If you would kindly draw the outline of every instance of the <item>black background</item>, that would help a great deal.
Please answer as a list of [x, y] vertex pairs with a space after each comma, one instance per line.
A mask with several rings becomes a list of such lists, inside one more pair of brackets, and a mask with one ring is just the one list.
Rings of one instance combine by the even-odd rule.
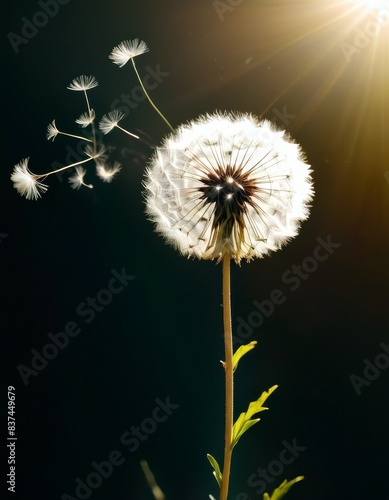
[[[151, 50], [137, 59], [138, 70], [145, 75], [148, 66], [169, 73], [150, 94], [174, 125], [216, 109], [246, 111], [271, 120], [292, 134], [304, 149], [313, 168], [316, 194], [310, 218], [303, 224], [300, 235], [282, 251], [232, 270], [233, 327], [254, 310], [253, 301], [264, 301], [278, 287], [287, 297], [249, 338], [260, 343], [240, 364], [236, 377], [236, 413], [274, 384], [281, 386], [268, 401], [269, 411], [262, 414], [262, 421], [244, 436], [234, 452], [230, 499], [261, 499], [247, 478], [279, 457], [285, 440], [306, 448], [268, 487], [269, 492], [284, 479], [304, 474], [305, 480], [292, 488], [286, 498], [304, 500], [388, 498], [386, 477], [388, 462], [388, 368], [357, 394], [349, 376], [363, 376], [366, 358], [372, 362], [388, 341], [389, 89], [389, 22], [377, 32], [377, 11], [365, 12], [356, 1], [279, 1], [243, 0], [219, 14], [211, 0], [117, 1], [70, 0], [30, 38], [13, 49], [8, 34], [22, 36], [23, 16], [31, 21], [42, 8], [36, 1], [8, 3], [2, 17], [2, 128], [0, 258], [1, 264], [3, 363], [6, 372], [2, 387], [4, 418], [8, 385], [16, 387], [17, 469], [15, 494], [7, 492], [11, 498], [60, 499], [65, 492], [75, 498], [76, 478], [84, 479], [94, 470], [91, 463], [105, 461], [113, 450], [119, 450], [125, 461], [88, 496], [94, 500], [112, 498], [119, 500], [152, 499], [138, 462], [146, 457], [168, 499], [201, 499], [218, 493], [205, 453], [211, 453], [222, 462], [224, 389], [222, 368], [221, 265], [184, 259], [157, 237], [144, 215], [141, 181], [151, 148], [114, 131], [106, 138], [124, 169], [112, 184], [103, 184], [90, 173], [94, 189], [70, 190], [66, 175], [48, 177], [49, 190], [38, 202], [20, 198], [9, 179], [14, 164], [29, 156], [33, 173], [51, 171], [54, 160], [62, 164], [77, 141], [58, 136], [53, 144], [45, 139], [46, 127], [55, 117], [59, 129], [79, 133], [75, 120], [86, 108], [81, 95], [65, 88], [79, 74], [94, 75], [100, 85], [88, 93], [98, 117], [110, 110], [113, 102], [138, 85], [129, 64], [121, 69], [107, 59], [112, 48], [124, 39], [143, 38]], [[32, 349], [42, 352], [50, 333], [62, 332], [69, 321], [76, 321], [82, 331], [47, 366], [24, 384], [17, 367], [31, 365]], [[121, 271], [136, 277], [88, 325], [75, 309], [108, 285], [112, 269]], [[152, 416], [156, 398], [180, 405], [132, 454], [120, 441], [122, 434]], [[330, 238], [340, 245], [294, 291], [281, 279], [284, 273], [313, 254], [318, 238]], [[132, 108], [123, 125], [158, 145], [167, 129], [145, 100]]]

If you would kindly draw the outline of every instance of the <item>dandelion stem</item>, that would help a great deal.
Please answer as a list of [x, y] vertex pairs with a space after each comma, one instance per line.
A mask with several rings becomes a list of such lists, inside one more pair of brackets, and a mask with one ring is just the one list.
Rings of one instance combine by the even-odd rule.
[[141, 466], [144, 473], [146, 479], [155, 499], [156, 500], [165, 500], [165, 496], [164, 494], [156, 482], [155, 478], [153, 474], [148, 465], [147, 461], [143, 460], [141, 462]]
[[48, 176], [62, 171], [73, 167], [87, 162], [93, 159], [93, 157], [88, 157], [87, 159], [68, 165], [65, 166], [50, 172], [43, 174], [36, 174], [32, 176], [36, 179], [45, 178]]
[[224, 460], [220, 496], [220, 500], [227, 500], [229, 484], [232, 450], [233, 411], [233, 354], [232, 335], [231, 312], [231, 298], [230, 275], [230, 256], [227, 252], [223, 258], [223, 313], [224, 333], [225, 355], [224, 370], [225, 368], [225, 441]]
[[[91, 125], [92, 129], [92, 133], [93, 139], [91, 142], [93, 142], [93, 147], [95, 152], [96, 150], [96, 135], [94, 122], [92, 121]], [[88, 90], [84, 89], [84, 93], [88, 111], [90, 117], [91, 113], [91, 110], [88, 96], [87, 95], [87, 91]]]
[[90, 115], [91, 110], [88, 97], [87, 94], [87, 92], [85, 88], [84, 91], [84, 95], [86, 100], [87, 108]]
[[64, 132], [60, 131], [58, 131], [59, 134], [75, 138], [83, 140], [89, 142], [93, 143], [93, 140], [80, 136]]
[[174, 129], [170, 123], [156, 106], [151, 99], [149, 95], [144, 86], [136, 67], [135, 63], [134, 58], [130, 58], [133, 65], [134, 69], [135, 72], [142, 89], [146, 97], [151, 105], [157, 113], [163, 120], [173, 133]]
[[137, 139], [140, 139], [140, 137], [130, 132], [118, 125], [116, 125], [117, 128], [123, 132]]

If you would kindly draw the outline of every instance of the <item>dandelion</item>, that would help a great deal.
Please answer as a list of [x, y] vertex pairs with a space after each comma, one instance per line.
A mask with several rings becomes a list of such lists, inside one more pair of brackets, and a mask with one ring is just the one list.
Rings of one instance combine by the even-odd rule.
[[104, 115], [99, 123], [99, 127], [103, 134], [107, 134], [111, 131], [116, 127], [117, 127], [120, 120], [124, 117], [124, 113], [121, 112], [117, 110], [114, 110], [108, 113], [109, 114]]
[[125, 133], [135, 138], [139, 139], [140, 137], [130, 132], [118, 125], [119, 121], [124, 117], [124, 113], [117, 110], [114, 110], [103, 116], [99, 123], [99, 128], [105, 135], [112, 131], [115, 127], [119, 129]]
[[44, 176], [34, 174], [29, 170], [28, 165], [29, 158], [24, 158], [21, 162], [14, 166], [14, 169], [11, 178], [15, 188], [20, 194], [30, 200], [34, 199], [36, 200], [41, 197], [41, 193], [47, 192], [47, 185], [40, 183], [38, 179]]
[[[47, 189], [47, 185], [40, 182], [39, 179], [44, 179], [49, 176], [66, 170], [71, 168], [76, 167], [76, 172], [80, 174], [77, 182], [81, 182], [85, 173], [81, 176], [81, 172], [85, 170], [78, 166], [98, 158], [104, 158], [105, 148], [101, 146], [97, 149], [87, 144], [85, 151], [88, 157], [72, 164], [64, 166], [46, 173], [37, 175], [32, 173], [28, 167], [28, 158], [21, 161], [19, 164], [15, 165], [11, 178], [15, 188], [20, 194], [28, 199], [33, 199], [37, 200]], [[93, 187], [82, 182], [81, 184], [87, 187]], [[70, 181], [72, 185], [74, 183]]]
[[141, 40], [135, 39], [133, 40], [127, 40], [122, 42], [112, 50], [109, 57], [113, 62], [121, 67], [125, 65], [130, 59], [132, 59], [149, 51], [146, 43]]
[[172, 132], [174, 130], [172, 126], [166, 118], [154, 103], [150, 97], [143, 83], [136, 66], [134, 58], [139, 55], [141, 55], [149, 51], [149, 50], [145, 42], [135, 39], [122, 42], [111, 51], [109, 58], [120, 67], [124, 66], [129, 60], [131, 60], [134, 70], [142, 90], [150, 104], [156, 112], [163, 120]]
[[110, 183], [113, 179], [116, 174], [121, 170], [121, 164], [116, 161], [115, 161], [112, 166], [111, 166], [107, 164], [97, 163], [96, 168], [96, 173], [99, 178], [104, 182]]
[[47, 130], [47, 136], [46, 134], [47, 140], [51, 140], [54, 141], [59, 132], [58, 128], [56, 126], [55, 120], [54, 120], [48, 125]]
[[89, 142], [93, 142], [92, 140], [84, 137], [68, 133], [63, 132], [58, 129], [56, 125], [55, 120], [54, 120], [48, 125], [47, 129], [47, 133], [46, 136], [47, 140], [51, 140], [54, 142], [55, 139], [58, 134], [67, 136], [82, 140]]
[[84, 179], [86, 172], [86, 171], [83, 167], [79, 166], [76, 166], [75, 169], [76, 173], [71, 176], [70, 176], [68, 180], [70, 184], [72, 189], [77, 189], [77, 190], [82, 186], [92, 189], [94, 185], [84, 183]]
[[82, 114], [81, 115], [79, 118], [74, 121], [84, 128], [91, 124], [94, 120], [96, 116], [95, 112], [92, 108], [91, 110]]
[[146, 211], [161, 235], [184, 255], [201, 259], [215, 259], [222, 262], [223, 283], [222, 287], [225, 358], [222, 364], [225, 372], [225, 434], [224, 461], [222, 470], [213, 456], [207, 455], [220, 488], [220, 500], [227, 500], [228, 494], [232, 451], [241, 434], [258, 420], [251, 419], [253, 414], [263, 409], [262, 404], [276, 387], [272, 387], [255, 402], [250, 403], [248, 412], [242, 414], [234, 425], [233, 414], [233, 386], [234, 356], [232, 339], [230, 265], [231, 258], [239, 265], [242, 259], [249, 261], [254, 257], [261, 257], [279, 249], [298, 233], [300, 222], [308, 217], [310, 202], [313, 196], [310, 167], [306, 164], [301, 148], [268, 121], [261, 121], [249, 114], [214, 113], [182, 125], [165, 139], [161, 146], [156, 149], [147, 170], [144, 184], [146, 188]]
[[201, 259], [217, 259], [221, 261], [226, 254], [239, 264], [242, 259], [250, 260], [254, 257], [261, 257], [280, 248], [297, 234], [300, 222], [308, 217], [308, 205], [313, 195], [310, 170], [299, 147], [267, 121], [259, 122], [254, 116], [246, 114], [238, 115], [214, 113], [181, 126], [158, 147], [147, 170], [145, 179], [147, 212], [160, 234], [184, 255]]
[[82, 75], [78, 77], [74, 78], [67, 88], [70, 90], [75, 91], [85, 91], [89, 90], [98, 86], [98, 82], [96, 80], [94, 76], [88, 76]]
[[[96, 80], [94, 76], [89, 76], [81, 75], [73, 80], [67, 88], [73, 91], [83, 91], [85, 98], [89, 114], [93, 113], [92, 112], [88, 98], [87, 91], [98, 86], [98, 82]], [[92, 119], [92, 127], [94, 127]], [[95, 137], [94, 130], [93, 130], [93, 134]]]
[[90, 158], [87, 159], [95, 159], [99, 158], [104, 159], [106, 158], [106, 148], [102, 145], [98, 145], [98, 147], [95, 147], [88, 144], [85, 148], [84, 150], [85, 154]]

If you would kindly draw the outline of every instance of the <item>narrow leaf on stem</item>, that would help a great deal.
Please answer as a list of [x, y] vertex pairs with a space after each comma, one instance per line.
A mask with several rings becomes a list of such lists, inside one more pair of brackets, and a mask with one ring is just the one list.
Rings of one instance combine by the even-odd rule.
[[237, 350], [233, 355], [233, 371], [235, 372], [236, 369], [240, 360], [244, 355], [255, 347], [257, 343], [257, 341], [253, 341], [248, 344], [240, 346]]
[[218, 483], [219, 487], [221, 487], [222, 477], [222, 473], [221, 473], [219, 465], [215, 458], [212, 455], [208, 454], [207, 453], [207, 457], [212, 466], [214, 470], [213, 474], [216, 479]]
[[234, 447], [237, 443], [244, 432], [246, 432], [249, 428], [260, 420], [259, 418], [253, 419], [251, 417], [260, 412], [268, 409], [267, 407], [263, 407], [263, 405], [269, 396], [275, 391], [278, 386], [274, 384], [268, 391], [264, 391], [260, 397], [255, 401], [250, 403], [247, 411], [241, 413], [239, 417], [235, 423], [233, 427], [233, 435], [232, 446]]
[[267, 493], [264, 493], [263, 498], [263, 500], [280, 500], [289, 490], [294, 484], [304, 479], [304, 476], [299, 476], [294, 479], [290, 481], [284, 480], [280, 486], [274, 490], [270, 498]]

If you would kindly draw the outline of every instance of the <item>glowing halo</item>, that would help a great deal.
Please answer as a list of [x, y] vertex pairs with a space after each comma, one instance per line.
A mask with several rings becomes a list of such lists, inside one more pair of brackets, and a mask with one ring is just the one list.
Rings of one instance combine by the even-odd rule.
[[377, 10], [389, 9], [389, 4], [388, 0], [356, 0], [356, 4], [359, 6], [363, 7], [368, 10], [374, 10], [379, 9]]

